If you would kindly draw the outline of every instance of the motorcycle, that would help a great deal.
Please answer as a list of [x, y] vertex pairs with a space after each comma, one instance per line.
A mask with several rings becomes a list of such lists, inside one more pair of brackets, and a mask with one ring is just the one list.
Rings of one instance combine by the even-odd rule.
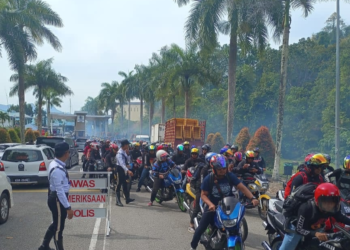
[[[176, 197], [178, 205], [178, 206], [182, 212], [186, 212], [187, 210], [185, 206], [184, 205], [185, 198], [184, 197], [184, 191], [181, 187], [182, 179], [181, 173], [177, 167], [173, 167], [173, 168], [166, 172], [161, 174], [164, 176], [164, 187], [159, 189], [157, 195], [155, 199], [157, 203], [161, 204], [164, 201], [169, 201], [173, 200], [174, 197]], [[153, 183], [154, 181], [154, 177], [151, 170], [150, 170], [150, 174], [149, 178]], [[152, 192], [152, 188], [147, 183], [147, 189], [151, 192]], [[153, 188], [153, 184], [152, 182], [152, 186]]]
[[[267, 214], [268, 205], [270, 198], [266, 193], [269, 188], [269, 183], [265, 175], [266, 174], [256, 174], [254, 175], [247, 173], [242, 176], [244, 182], [251, 193], [253, 194], [255, 198], [259, 200], [258, 210], [260, 218], [265, 221]], [[242, 199], [242, 203], [245, 204], [247, 209], [253, 208], [252, 204], [247, 202], [245, 195]]]
[[[186, 175], [187, 179], [186, 187], [185, 192], [185, 197], [184, 206], [188, 209], [190, 217], [191, 217], [194, 211], [196, 203], [195, 201], [196, 199], [196, 191], [192, 186], [191, 188], [190, 181], [192, 180], [195, 169], [195, 167], [190, 167], [187, 171]], [[198, 226], [198, 221], [200, 221], [202, 215], [201, 212], [199, 212], [195, 221], [195, 228], [199, 227]]]
[[[245, 210], [245, 206], [240, 203], [236, 197], [225, 197], [218, 205], [215, 212], [215, 217], [214, 221], [215, 227], [209, 225], [205, 233], [201, 237], [200, 243], [204, 245], [206, 250], [224, 249], [227, 250], [240, 250], [245, 248], [244, 243], [244, 234], [248, 235], [247, 234], [248, 230], [245, 218], [244, 217]], [[211, 211], [204, 211], [203, 206], [203, 200], [200, 201], [202, 213], [206, 213]]]

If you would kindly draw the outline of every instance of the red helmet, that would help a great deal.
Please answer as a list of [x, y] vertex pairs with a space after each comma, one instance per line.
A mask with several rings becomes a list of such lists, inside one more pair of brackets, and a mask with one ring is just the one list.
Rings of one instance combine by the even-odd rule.
[[314, 153], [310, 153], [305, 157], [304, 161], [305, 163], [309, 161], [312, 156], [316, 154]]
[[117, 144], [111, 143], [113, 144], [110, 144], [109, 148], [112, 150], [118, 151], [118, 149], [119, 149]]
[[[326, 212], [336, 213], [339, 210], [340, 206], [340, 192], [338, 188], [338, 187], [331, 183], [322, 183], [316, 188], [314, 196], [316, 205], [322, 210]], [[324, 203], [328, 203], [329, 202], [334, 202], [335, 206], [332, 208], [330, 208], [324, 205]]]
[[110, 140], [106, 140], [106, 144], [109, 144], [110, 142]]
[[163, 145], [159, 145], [157, 148], [157, 152], [159, 150], [163, 150]]

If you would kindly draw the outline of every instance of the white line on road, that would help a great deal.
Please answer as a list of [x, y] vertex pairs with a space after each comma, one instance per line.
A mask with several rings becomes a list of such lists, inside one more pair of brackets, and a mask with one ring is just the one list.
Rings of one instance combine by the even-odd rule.
[[[98, 238], [101, 221], [101, 218], [97, 218], [95, 224], [93, 232], [90, 243], [89, 250], [96, 250], [96, 246]], [[103, 204], [101, 204], [100, 203], [99, 208], [103, 208]]]
[[[106, 240], [107, 236], [106, 238], [106, 232], [104, 236], [103, 250], [106, 250], [106, 245], [107, 241]], [[111, 206], [112, 202], [112, 195], [110, 195], [109, 206]], [[109, 223], [111, 223], [111, 214], [109, 214]], [[109, 249], [109, 242], [107, 245], [107, 249]], [[113, 210], [109, 208], [111, 207], [106, 208], [109, 209], [110, 212]], [[110, 227], [110, 224], [109, 225]]]

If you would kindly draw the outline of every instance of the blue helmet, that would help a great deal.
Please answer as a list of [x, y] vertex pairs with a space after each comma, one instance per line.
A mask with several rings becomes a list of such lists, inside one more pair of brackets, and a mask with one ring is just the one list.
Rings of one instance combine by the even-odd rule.
[[210, 152], [206, 154], [205, 157], [205, 161], [209, 164], [211, 159], [214, 155], [218, 155], [216, 154], [218, 153]]
[[229, 148], [225, 147], [220, 150], [220, 154], [224, 154]]
[[226, 160], [225, 156], [221, 155], [222, 154], [218, 154], [214, 156], [213, 156], [210, 161], [210, 165], [212, 166], [214, 170], [226, 168], [227, 167]]

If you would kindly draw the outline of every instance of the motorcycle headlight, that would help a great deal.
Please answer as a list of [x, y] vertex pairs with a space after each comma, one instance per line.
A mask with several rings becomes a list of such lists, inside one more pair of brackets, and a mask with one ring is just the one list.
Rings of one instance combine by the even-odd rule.
[[255, 184], [248, 184], [248, 187], [251, 192], [256, 192], [257, 190], [257, 185]]
[[267, 191], [269, 188], [269, 184], [267, 183], [263, 183], [261, 189], [263, 191]]
[[234, 220], [226, 220], [222, 221], [222, 222], [224, 226], [225, 227], [229, 227], [227, 228], [234, 227], [237, 223], [237, 219], [232, 219]]

